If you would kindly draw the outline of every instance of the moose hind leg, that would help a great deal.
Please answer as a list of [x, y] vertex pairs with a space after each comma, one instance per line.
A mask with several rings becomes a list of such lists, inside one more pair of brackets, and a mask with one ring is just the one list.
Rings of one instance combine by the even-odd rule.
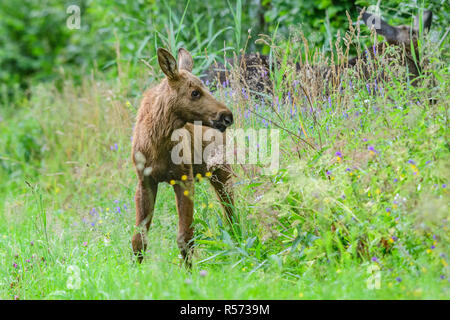
[[134, 254], [137, 258], [138, 262], [142, 262], [144, 253], [147, 247], [147, 235], [153, 216], [154, 207], [157, 191], [157, 185], [149, 182], [140, 180], [137, 187], [135, 196], [136, 214], [136, 230], [132, 238], [132, 245]]
[[215, 190], [216, 193], [226, 214], [226, 219], [229, 224], [233, 224], [235, 219], [234, 212], [234, 204], [233, 191], [231, 185], [232, 182], [231, 179], [232, 176], [230, 167], [221, 167], [214, 171], [210, 181]]

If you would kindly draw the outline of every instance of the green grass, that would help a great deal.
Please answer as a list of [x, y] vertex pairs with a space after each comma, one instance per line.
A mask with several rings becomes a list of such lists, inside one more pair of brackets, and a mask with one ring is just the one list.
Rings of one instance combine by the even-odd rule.
[[[129, 93], [142, 90], [124, 76], [117, 83], [88, 76], [79, 87], [67, 80], [59, 91], [50, 83], [33, 87], [29, 98], [18, 93], [11, 102], [2, 100], [0, 130], [0, 297], [4, 299], [449, 299], [448, 179], [449, 175], [448, 110], [448, 70], [433, 65], [440, 81], [432, 90], [424, 86], [412, 87], [395, 80], [384, 84], [383, 94], [369, 95], [364, 82], [353, 78], [353, 88], [348, 87], [327, 97], [311, 92], [315, 116], [301, 92], [291, 91], [295, 106], [288, 98], [271, 107], [240, 96], [241, 88], [219, 89], [215, 94], [233, 110], [238, 128], [277, 128], [247, 110], [258, 107], [258, 114], [276, 122], [285, 129], [280, 131], [280, 171], [272, 176], [261, 176], [261, 166], [235, 166], [236, 211], [238, 216], [238, 229], [223, 228], [221, 208], [206, 180], [196, 185], [194, 222], [196, 244], [193, 269], [189, 271], [180, 265], [179, 252], [176, 245], [177, 217], [173, 192], [168, 184], [160, 186], [152, 225], [149, 234], [149, 249], [142, 265], [133, 262], [130, 242], [134, 223], [134, 188], [137, 182], [130, 159], [132, 127], [140, 97]], [[380, 289], [370, 289], [367, 284], [376, 276], [380, 276]], [[293, 133], [310, 142], [315, 150], [296, 138]], [[283, 64], [279, 74], [287, 74], [288, 64]], [[430, 95], [438, 98], [437, 104], [429, 104]], [[288, 89], [277, 96], [285, 97]], [[282, 83], [278, 88], [290, 88]], [[379, 275], [371, 274], [374, 267]]]

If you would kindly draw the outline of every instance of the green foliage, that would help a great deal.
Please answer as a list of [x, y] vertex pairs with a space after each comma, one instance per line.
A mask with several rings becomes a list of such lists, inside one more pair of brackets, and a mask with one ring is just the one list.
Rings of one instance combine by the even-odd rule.
[[[131, 65], [126, 71], [132, 75], [146, 67], [139, 60], [144, 59], [153, 64], [157, 46], [164, 46], [174, 50], [182, 46], [190, 49], [201, 63], [199, 70], [211, 63], [213, 58], [222, 59], [224, 50], [229, 50], [228, 56], [232, 56], [231, 52], [245, 46], [248, 51], [259, 50], [267, 54], [270, 47], [254, 44], [261, 34], [273, 34], [278, 27], [277, 36], [287, 37], [292, 30], [301, 30], [313, 46], [320, 47], [325, 51], [331, 50], [337, 31], [343, 35], [348, 28], [347, 10], [354, 22], [357, 16], [356, 6], [374, 5], [377, 1], [339, 1], [323, 0], [319, 1], [269, 0], [260, 1], [248, 0], [234, 2], [216, 1], [203, 2], [166, 0], [162, 2], [156, 1], [131, 0], [111, 1], [104, 0], [96, 1], [89, 0], [65, 1], [48, 0], [39, 2], [24, 0], [5, 0], [0, 3], [0, 82], [8, 84], [19, 83], [23, 86], [28, 82], [36, 82], [69, 76], [78, 80], [93, 67], [99, 68], [103, 73], [109, 72], [111, 78], [117, 76], [117, 63]], [[412, 3], [405, 4], [400, 1], [388, 1], [381, 4], [382, 12], [390, 22], [402, 23], [416, 13], [417, 7]], [[434, 0], [424, 4], [434, 12], [433, 29], [440, 30], [448, 25], [448, 3]], [[81, 28], [72, 30], [65, 23], [69, 16], [66, 12], [67, 6], [76, 4], [81, 7]], [[209, 59], [204, 60], [207, 51]]]

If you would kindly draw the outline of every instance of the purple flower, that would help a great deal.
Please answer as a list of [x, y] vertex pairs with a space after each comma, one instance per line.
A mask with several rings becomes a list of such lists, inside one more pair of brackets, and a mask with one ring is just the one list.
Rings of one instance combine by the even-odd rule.
[[441, 274], [440, 279], [445, 280], [445, 276], [443, 274], [442, 276]]
[[415, 165], [415, 161], [411, 159], [410, 160], [409, 158], [408, 163], [411, 164]]
[[87, 243], [88, 244], [85, 240], [85, 243], [84, 241], [82, 245], [85, 247], [87, 247]]
[[26, 262], [29, 263], [30, 263], [30, 259], [26, 259]]
[[338, 157], [342, 157], [342, 153], [339, 151], [338, 151], [334, 154]]
[[401, 282], [402, 282], [402, 278], [400, 277], [398, 277], [397, 276], [396, 281]]
[[396, 236], [392, 236], [392, 240], [395, 241], [399, 240], [398, 239]]
[[392, 209], [388, 207], [387, 209], [386, 207], [386, 212], [390, 212], [391, 210]]
[[34, 241], [31, 241], [30, 244], [30, 246], [33, 246], [34, 245]]
[[327, 175], [331, 175], [331, 171], [327, 170], [326, 173]]
[[13, 263], [13, 267], [16, 268], [18, 268], [18, 265], [15, 263]]
[[205, 270], [201, 270], [199, 273], [200, 276], [204, 277], [209, 273]]
[[447, 186], [448, 185], [444, 184], [443, 183], [442, 188], [446, 188]]
[[363, 138], [363, 141], [366, 142], [369, 140], [367, 138]]
[[435, 249], [435, 245], [433, 245], [429, 248], [434, 249]]
[[372, 257], [371, 261], [372, 260], [374, 262], [378, 262], [378, 259], [376, 257]]
[[351, 172], [351, 169], [350, 168], [346, 168], [345, 171], [347, 172]]
[[396, 178], [394, 178], [393, 182], [394, 180], [394, 183], [398, 182], [398, 179]]

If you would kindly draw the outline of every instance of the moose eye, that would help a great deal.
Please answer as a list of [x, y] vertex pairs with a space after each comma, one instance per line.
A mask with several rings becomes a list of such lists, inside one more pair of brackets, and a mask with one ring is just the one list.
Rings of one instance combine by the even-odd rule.
[[191, 95], [193, 98], [197, 98], [200, 97], [200, 91], [196, 90], [192, 91]]

